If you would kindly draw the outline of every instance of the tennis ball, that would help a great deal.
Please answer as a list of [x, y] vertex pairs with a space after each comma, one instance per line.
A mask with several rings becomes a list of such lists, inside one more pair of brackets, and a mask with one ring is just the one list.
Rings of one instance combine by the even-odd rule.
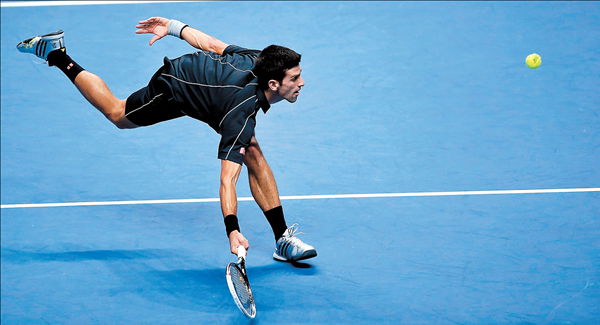
[[532, 69], [538, 68], [541, 65], [542, 61], [541, 56], [536, 53], [534, 53], [527, 56], [525, 61], [528, 67]]

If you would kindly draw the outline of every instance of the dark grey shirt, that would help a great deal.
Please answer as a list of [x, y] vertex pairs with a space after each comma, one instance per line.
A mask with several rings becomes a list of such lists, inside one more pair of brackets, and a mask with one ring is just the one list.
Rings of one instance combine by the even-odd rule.
[[224, 51], [222, 55], [207, 51], [200, 51], [171, 60], [165, 58], [165, 69], [161, 77], [168, 80], [174, 99], [185, 114], [209, 124], [221, 137], [218, 152], [218, 158], [242, 164], [245, 149], [250, 143], [256, 123], [256, 113], [261, 107], [265, 113], [271, 107], [266, 99], [263, 91], [258, 88], [257, 79], [252, 70], [260, 51], [247, 49], [230, 44]]

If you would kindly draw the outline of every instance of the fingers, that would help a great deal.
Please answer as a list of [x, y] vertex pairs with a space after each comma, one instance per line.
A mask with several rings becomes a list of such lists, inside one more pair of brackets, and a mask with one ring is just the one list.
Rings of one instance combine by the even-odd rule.
[[148, 26], [152, 25], [156, 26], [157, 25], [161, 25], [165, 26], [168, 24], [169, 20], [161, 17], [150, 17], [150, 18], [138, 22], [138, 26]]
[[237, 255], [238, 251], [238, 248], [241, 244], [247, 251], [250, 247], [249, 242], [240, 232], [236, 234], [231, 236], [230, 239], [230, 249], [232, 254]]
[[154, 30], [155, 26], [151, 24], [145, 24], [143, 25], [138, 25], [134, 26], [138, 29], [136, 32], [137, 33], [153, 33], [153, 28]]
[[151, 28], [155, 26], [159, 23], [159, 21], [156, 17], [152, 17], [145, 20], [139, 21], [137, 25], [135, 27], [144, 31], [140, 32], [136, 31], [136, 33], [151, 33]]
[[153, 33], [153, 31], [147, 28], [148, 26], [137, 25], [137, 26], [135, 27], [139, 29], [135, 31], [136, 34], [140, 34]]
[[136, 26], [136, 28], [145, 28], [157, 25], [157, 22], [151, 21], [140, 21]]
[[241, 245], [242, 246], [246, 249], [247, 253], [248, 252], [249, 246], [248, 244], [241, 244], [240, 242], [240, 245], [238, 245], [231, 246], [230, 249], [232, 254], [237, 255], [238, 253], [238, 247]]
[[152, 44], [163, 37], [162, 36], [154, 35], [156, 36], [152, 37], [149, 43], [150, 46], [154, 45]]
[[248, 240], [244, 238], [241, 242], [240, 240], [240, 244], [247, 250], [248, 250], [250, 246], [249, 247], [249, 242]]
[[239, 246], [243, 246], [248, 252], [250, 245], [249, 247], [249, 242], [246, 240], [242, 241], [238, 242], [240, 243], [234, 244], [233, 244], [230, 246], [232, 254], [237, 255]]
[[147, 19], [142, 21], [139, 21], [139, 24], [145, 24], [156, 22], [158, 17], [151, 17]]
[[155, 24], [145, 22], [142, 22], [138, 23], [135, 27], [139, 29], [146, 29], [150, 27]]

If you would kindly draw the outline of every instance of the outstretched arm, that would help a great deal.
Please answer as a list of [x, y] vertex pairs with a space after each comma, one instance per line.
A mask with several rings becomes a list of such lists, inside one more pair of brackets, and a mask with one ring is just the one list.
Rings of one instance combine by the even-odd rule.
[[[176, 32], [180, 32], [180, 37], [196, 48], [213, 52], [221, 55], [228, 44], [225, 43], [215, 38], [189, 26], [186, 26], [183, 30], [179, 30]], [[139, 22], [135, 27], [139, 29], [135, 32], [138, 34], [145, 34], [147, 33], [154, 34], [149, 43], [151, 45], [158, 40], [169, 34], [169, 27], [174, 27], [169, 24], [177, 24], [179, 22], [160, 17], [152, 17]]]
[[229, 45], [221, 41], [198, 30], [188, 26], [182, 30], [181, 34], [181, 38], [188, 42], [191, 45], [196, 48], [213, 52], [222, 55], [225, 48]]
[[222, 160], [221, 163], [220, 188], [219, 192], [220, 196], [221, 207], [223, 215], [226, 219], [225, 221], [226, 225], [232, 220], [226, 220], [234, 216], [235, 221], [234, 223], [237, 229], [230, 232], [228, 235], [230, 243], [230, 249], [233, 254], [237, 254], [237, 247], [241, 245], [248, 249], [249, 245], [248, 241], [241, 233], [237, 224], [237, 201], [236, 186], [241, 170], [242, 165], [226, 160]]

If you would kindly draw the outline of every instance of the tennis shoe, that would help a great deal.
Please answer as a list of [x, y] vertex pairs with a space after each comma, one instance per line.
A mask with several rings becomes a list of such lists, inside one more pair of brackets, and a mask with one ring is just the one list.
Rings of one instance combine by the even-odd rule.
[[49, 53], [55, 50], [61, 50], [66, 51], [64, 44], [64, 32], [61, 30], [59, 30], [54, 32], [40, 36], [36, 36], [25, 40], [17, 44], [17, 48], [20, 52], [33, 54], [47, 62]]
[[317, 256], [317, 253], [314, 247], [305, 243], [296, 236], [297, 232], [297, 224], [294, 224], [286, 230], [281, 238], [276, 241], [276, 249], [273, 254], [273, 258], [278, 261], [293, 262], [303, 260]]

